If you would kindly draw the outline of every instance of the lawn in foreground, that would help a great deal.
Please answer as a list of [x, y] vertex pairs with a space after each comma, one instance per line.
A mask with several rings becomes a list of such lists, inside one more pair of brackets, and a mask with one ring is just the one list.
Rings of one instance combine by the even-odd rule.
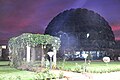
[[[103, 63], [105, 62], [99, 61], [94, 62], [96, 61], [92, 61], [90, 64], [86, 64], [86, 67], [87, 71], [95, 73], [100, 73], [111, 72], [120, 71], [120, 62], [115, 62], [113, 61], [107, 64]], [[58, 61], [58, 64], [57, 65], [59, 69], [68, 70], [69, 71], [82, 72], [84, 67], [85, 67], [85, 65], [84, 61], [68, 61], [62, 62], [64, 61]]]
[[[9, 62], [8, 61], [6, 62], [0, 61], [0, 80], [35, 80], [36, 74], [35, 72], [26, 71], [18, 70], [14, 68], [12, 68], [9, 66], [8, 65]], [[87, 65], [86, 69], [91, 72], [96, 73], [102, 73], [109, 72], [120, 71], [120, 62], [111, 62], [107, 65], [103, 62], [101, 61], [97, 61], [99, 62], [91, 62], [91, 64], [87, 64]], [[62, 62], [64, 61], [58, 61], [57, 64], [57, 66], [59, 69], [73, 71], [78, 72], [82, 72], [83, 69], [82, 69], [85, 64], [84, 65], [84, 61], [68, 61]]]
[[9, 62], [7, 61], [0, 61], [0, 80], [34, 80], [35, 76], [35, 73], [34, 72], [26, 71], [18, 70], [9, 66], [8, 65]]
[[34, 72], [22, 70], [20, 70], [13, 68], [8, 65], [10, 63], [7, 61], [0, 61], [0, 80], [41, 80], [56, 79], [63, 78], [63, 74], [62, 73], [56, 74], [52, 73], [49, 69], [50, 68], [43, 69], [43, 71], [39, 72]]

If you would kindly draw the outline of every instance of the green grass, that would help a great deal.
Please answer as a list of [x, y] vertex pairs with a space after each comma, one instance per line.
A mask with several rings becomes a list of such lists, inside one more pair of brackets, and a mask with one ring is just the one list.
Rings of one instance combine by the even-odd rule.
[[[35, 75], [35, 73], [27, 71], [24, 71], [18, 70], [14, 68], [12, 68], [8, 66], [3, 66], [5, 67], [0, 67], [0, 77], [7, 77], [5, 78], [15, 77], [13, 78], [21, 77], [22, 80], [28, 80], [33, 79], [33, 78]], [[28, 76], [29, 76], [29, 77], [28, 78]]]
[[3, 65], [7, 66], [9, 63], [9, 61], [0, 61], [0, 66], [5, 66]]
[[34, 72], [26, 71], [18, 70], [9, 66], [8, 65], [9, 62], [7, 61], [0, 61], [0, 80], [34, 80], [35, 76], [35, 73]]
[[9, 66], [9, 62], [7, 61], [0, 61], [0, 80], [42, 80], [40, 79], [44, 80], [42, 79], [47, 80], [47, 78], [55, 78], [53, 79], [61, 77], [60, 76], [60, 74], [55, 74], [50, 72], [49, 69], [46, 68], [44, 71], [38, 73], [34, 72], [27, 71], [23, 70], [19, 70], [15, 68], [13, 68]]
[[[9, 62], [7, 61], [0, 61], [0, 80], [35, 80], [36, 74], [37, 73], [33, 72], [21, 70], [16, 69], [9, 66], [8, 67]], [[100, 61], [98, 62], [91, 62], [90, 66], [89, 64], [85, 65], [88, 67], [86, 67], [87, 71], [94, 73], [104, 73], [109, 72], [120, 71], [120, 62], [110, 62], [110, 63], [106, 65], [104, 62]], [[57, 62], [57, 66], [59, 69], [73, 71], [78, 72], [82, 72], [84, 67], [85, 66], [84, 61], [68, 61], [64, 62], [61, 61]]]
[[[86, 67], [87, 65], [86, 69], [87, 71], [95, 73], [100, 73], [111, 72], [120, 71], [120, 62], [111, 62], [107, 64], [103, 63], [105, 62], [99, 61], [100, 62], [96, 61], [98, 62], [91, 62], [91, 64], [87, 64]], [[85, 67], [84, 61], [64, 61], [66, 62], [59, 61], [58, 64], [58, 68], [60, 69], [67, 70], [71, 71], [82, 72], [84, 67]]]

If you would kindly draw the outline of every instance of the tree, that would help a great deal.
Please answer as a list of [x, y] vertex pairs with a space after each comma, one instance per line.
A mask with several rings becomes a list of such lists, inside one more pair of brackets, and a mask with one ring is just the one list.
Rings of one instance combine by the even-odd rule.
[[[69, 47], [69, 48], [71, 47], [75, 49], [75, 48], [79, 49], [80, 47], [83, 48], [89, 48], [93, 47], [94, 48], [98, 47], [99, 49], [106, 48], [112, 48], [115, 42], [115, 39], [112, 29], [106, 20], [101, 16], [97, 13], [96, 13], [93, 11], [86, 9], [76, 8], [78, 9], [74, 9], [66, 10], [62, 12], [53, 18], [45, 30], [45, 34], [48, 34], [54, 36], [59, 36], [61, 39], [61, 43], [64, 43], [62, 44], [61, 45], [61, 49], [63, 49], [63, 50], [68, 47], [64, 47], [68, 44], [70, 44]], [[87, 34], [89, 34], [89, 37], [87, 37]], [[65, 35], [63, 34], [67, 34], [67, 37]], [[65, 38], [67, 38], [68, 36], [68, 39]]]

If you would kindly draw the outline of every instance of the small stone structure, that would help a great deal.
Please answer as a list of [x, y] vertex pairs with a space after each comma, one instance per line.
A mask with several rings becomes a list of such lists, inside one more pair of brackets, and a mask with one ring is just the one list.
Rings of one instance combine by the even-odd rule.
[[[60, 40], [59, 38], [47, 35], [33, 34], [29, 33], [25, 33], [21, 35], [20, 36], [11, 38], [9, 41], [9, 49], [10, 55], [12, 59], [11, 60], [12, 65], [17, 68], [18, 67], [19, 67], [26, 64], [26, 65], [30, 66], [34, 66], [34, 64], [32, 64], [37, 62], [39, 65], [40, 66], [44, 66], [45, 58], [45, 56], [48, 51], [48, 49], [52, 49], [52, 47], [55, 54], [54, 57], [54, 61], [55, 65], [57, 63], [55, 62], [57, 50], [59, 49], [60, 45]], [[39, 62], [41, 63], [38, 63]]]

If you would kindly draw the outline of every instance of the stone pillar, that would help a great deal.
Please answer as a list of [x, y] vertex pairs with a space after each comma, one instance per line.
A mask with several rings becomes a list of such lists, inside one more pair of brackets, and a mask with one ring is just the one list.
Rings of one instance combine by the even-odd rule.
[[41, 54], [41, 67], [45, 66], [44, 65], [44, 60], [45, 62], [44, 55], [45, 57], [44, 52], [44, 47], [45, 46], [41, 45], [42, 49]]
[[56, 60], [57, 62], [56, 55], [57, 51], [55, 47], [53, 47], [53, 53], [54, 51], [53, 60], [54, 66], [56, 66]]
[[30, 48], [27, 44], [27, 57], [26, 55], [27, 59], [27, 62], [30, 62]]
[[32, 49], [31, 47], [31, 60], [33, 63], [36, 59], [36, 51], [34, 46]]

